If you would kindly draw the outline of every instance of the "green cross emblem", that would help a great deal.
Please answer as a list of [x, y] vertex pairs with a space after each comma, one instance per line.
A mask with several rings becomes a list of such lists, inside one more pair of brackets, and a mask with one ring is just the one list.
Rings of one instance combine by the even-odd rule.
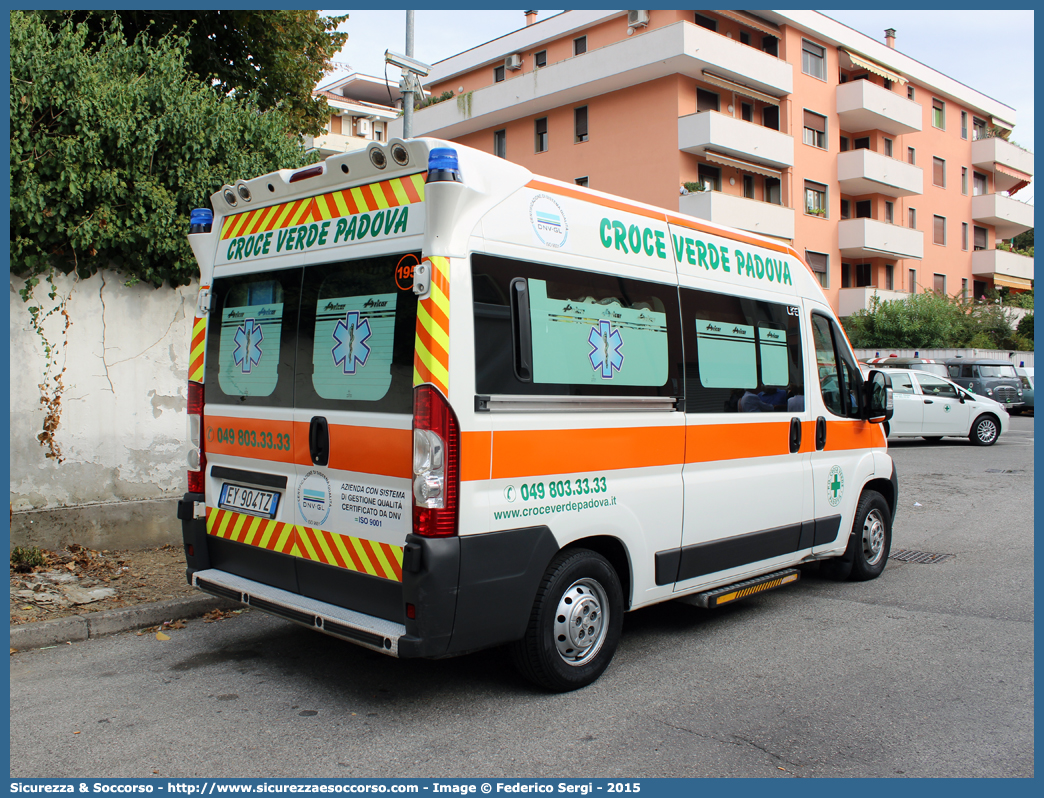
[[844, 478], [842, 470], [839, 466], [835, 465], [830, 470], [828, 475], [827, 488], [828, 491], [827, 500], [830, 505], [835, 507], [840, 503], [844, 488]]
[[829, 489], [835, 498], [837, 497], [841, 488], [841, 481], [839, 475], [835, 474], [832, 480], [829, 485]]
[[949, 404], [945, 404], [947, 405], [944, 405], [944, 412], [949, 413], [951, 409], [951, 407]]

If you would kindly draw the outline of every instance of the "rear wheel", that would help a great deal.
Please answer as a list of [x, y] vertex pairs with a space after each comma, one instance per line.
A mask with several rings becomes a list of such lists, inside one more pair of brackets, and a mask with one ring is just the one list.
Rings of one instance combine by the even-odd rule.
[[564, 692], [583, 687], [597, 680], [609, 665], [620, 639], [624, 609], [621, 585], [615, 570], [601, 555], [586, 549], [562, 551], [553, 559], [541, 581], [525, 635], [509, 647], [515, 665], [526, 678], [550, 690]]
[[1000, 430], [999, 423], [995, 417], [991, 415], [983, 415], [976, 419], [973, 425], [969, 436], [972, 443], [981, 446], [989, 446], [994, 444], [999, 436]]

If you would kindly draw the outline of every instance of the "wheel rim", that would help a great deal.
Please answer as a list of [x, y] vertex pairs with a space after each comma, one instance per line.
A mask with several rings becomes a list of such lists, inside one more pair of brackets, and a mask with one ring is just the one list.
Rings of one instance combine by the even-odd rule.
[[595, 656], [604, 642], [608, 628], [608, 598], [602, 586], [595, 579], [583, 578], [575, 582], [563, 593], [557, 607], [553, 632], [557, 650], [563, 661], [570, 665], [577, 666], [585, 664]]
[[884, 548], [886, 532], [886, 527], [880, 512], [876, 509], [872, 509], [865, 518], [862, 531], [862, 543], [864, 558], [868, 566], [876, 566], [884, 556]]
[[997, 431], [996, 426], [992, 420], [988, 419], [982, 419], [977, 426], [977, 436], [982, 443], [992, 443], [997, 436]]

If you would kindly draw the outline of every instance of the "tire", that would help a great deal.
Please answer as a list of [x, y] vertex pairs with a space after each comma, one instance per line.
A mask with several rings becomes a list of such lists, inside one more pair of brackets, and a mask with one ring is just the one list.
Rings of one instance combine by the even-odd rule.
[[883, 496], [875, 491], [868, 490], [861, 496], [856, 515], [848, 547], [852, 555], [852, 566], [850, 578], [855, 581], [864, 581], [876, 578], [883, 572], [890, 552], [892, 513]]
[[989, 414], [984, 414], [976, 419], [972, 426], [969, 436], [970, 440], [974, 445], [983, 446], [990, 446], [994, 444], [999, 436], [1000, 432], [1000, 426], [997, 418]]
[[890, 433], [890, 427], [889, 422], [885, 421], [883, 424], [883, 430], [886, 438], [889, 438], [888, 437]]
[[525, 635], [509, 647], [513, 662], [522, 675], [531, 681], [551, 691], [565, 692], [581, 688], [597, 680], [610, 664], [621, 637], [624, 606], [621, 584], [616, 572], [604, 557], [585, 548], [561, 551], [551, 562], [539, 586]]

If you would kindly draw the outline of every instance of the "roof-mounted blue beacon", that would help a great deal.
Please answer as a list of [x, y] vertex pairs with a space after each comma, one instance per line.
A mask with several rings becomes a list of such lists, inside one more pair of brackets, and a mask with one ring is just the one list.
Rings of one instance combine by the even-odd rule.
[[426, 183], [445, 181], [456, 182], [462, 182], [456, 149], [441, 147], [433, 149], [429, 152], [428, 171]]

